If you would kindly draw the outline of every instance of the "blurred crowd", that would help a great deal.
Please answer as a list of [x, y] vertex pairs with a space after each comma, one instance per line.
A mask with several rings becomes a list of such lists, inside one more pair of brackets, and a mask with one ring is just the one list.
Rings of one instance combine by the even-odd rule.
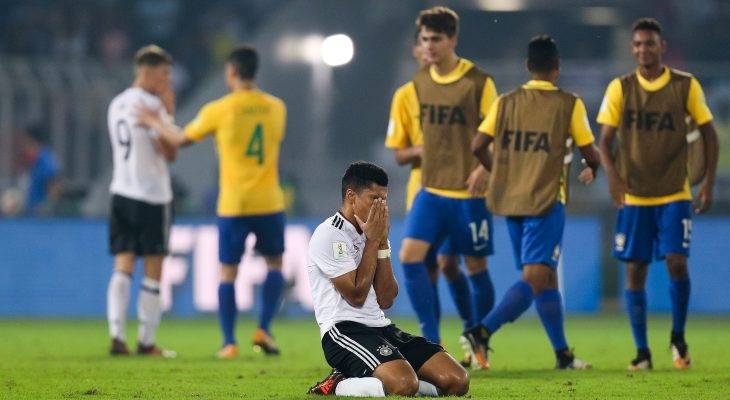
[[128, 62], [136, 49], [146, 44], [155, 43], [170, 51], [175, 57], [177, 88], [182, 92], [189, 89], [191, 81], [204, 75], [211, 65], [219, 65], [222, 59], [234, 45], [249, 38], [266, 17], [285, 1], [245, 0], [235, 2], [216, 0], [203, 1], [185, 0], [112, 0], [90, 1], [68, 0], [34, 0], [14, 1], [3, 1], [5, 10], [0, 11], [0, 54], [59, 59], [76, 59], [93, 58], [112, 66]]
[[[84, 74], [95, 68], [109, 79], [103, 92], [91, 77], [92, 85], [83, 96], [89, 97], [85, 104], [79, 104], [79, 95], [70, 91], [65, 67], [57, 68], [62, 88], [54, 92], [48, 84], [41, 85], [40, 98], [30, 98], [23, 90], [12, 91], [14, 105], [12, 123], [1, 128], [12, 150], [2, 155], [12, 154], [11, 178], [0, 183], [0, 216], [76, 215], [89, 187], [87, 179], [78, 179], [73, 150], [53, 139], [53, 134], [64, 130], [73, 132], [77, 136], [84, 130], [80, 121], [92, 113], [94, 121], [87, 125], [90, 152], [103, 147], [106, 135], [96, 135], [106, 122], [98, 117], [104, 115], [105, 99], [126, 85], [131, 77], [131, 58], [136, 49], [151, 42], [168, 49], [175, 58], [173, 82], [179, 101], [184, 100], [193, 88], [193, 83], [203, 80], [212, 68], [219, 66], [225, 56], [236, 44], [250, 39], [259, 25], [285, 1], [247, 0], [240, 1], [140, 0], [123, 1], [119, 0], [85, 1], [74, 0], [4, 1], [0, 16], [0, 64], [18, 59], [34, 78], [44, 77], [40, 61], [51, 61], [53, 65], [80, 65]], [[10, 80], [16, 80], [20, 64], [4, 64]], [[63, 102], [60, 122], [49, 117], [53, 112], [53, 103]], [[98, 156], [90, 161], [90, 178], [98, 177]], [[81, 114], [80, 108], [86, 108], [86, 114]]]
[[[108, 101], [131, 80], [131, 56], [137, 48], [153, 42], [168, 50], [174, 58], [173, 84], [178, 95], [178, 104], [184, 104], [197, 86], [204, 85], [207, 78], [220, 79], [219, 68], [224, 57], [238, 42], [252, 41], [260, 29], [294, 5], [294, 0], [4, 0], [0, 8], [0, 95], [11, 103], [10, 120], [0, 106], [0, 215], [79, 215], [82, 200], [90, 196], [91, 182], [109, 178], [103, 175], [109, 166], [105, 113]], [[533, 0], [521, 2], [532, 7], [524, 12], [490, 13], [485, 21], [485, 11], [478, 5], [484, 1], [448, 1], [466, 9], [460, 13], [464, 30], [459, 52], [469, 59], [511, 60], [523, 51], [515, 28], [555, 32], [565, 49], [565, 59], [592, 61], [580, 73], [595, 70], [580, 77], [594, 81], [599, 74], [595, 71], [614, 63], [616, 40], [623, 40], [610, 35], [615, 26], [648, 14], [659, 18], [667, 28], [666, 36], [670, 43], [669, 61], [680, 66], [699, 61], [703, 68], [689, 66], [693, 72], [702, 73], [702, 81], [722, 135], [730, 131], [730, 82], [725, 75], [727, 62], [730, 62], [730, 46], [725, 45], [730, 36], [730, 0], [682, 0], [612, 1]], [[418, 11], [424, 3], [416, 0], [393, 2], [375, 1], [366, 5], [380, 11], [367, 24], [347, 26], [358, 42], [358, 53], [383, 62], [401, 62], [376, 45], [382, 40], [377, 22], [390, 21], [386, 18], [390, 9], [406, 5]], [[615, 6], [612, 23], [594, 23], [586, 12]], [[213, 187], [193, 212], [210, 212], [215, 202]], [[379, 132], [358, 136], [374, 148], [383, 149]], [[600, 93], [594, 93], [594, 108], [597, 108], [604, 85], [595, 82], [574, 81], [582, 87], [599, 87]], [[298, 24], [299, 14], [278, 25], [285, 28], [275, 32], [286, 35], [290, 26]], [[323, 11], [330, 2], [310, 2], [305, 5], [330, 18]], [[333, 147], [350, 145], [354, 138], [337, 134]], [[302, 177], [298, 168], [285, 184], [295, 188]], [[376, 79], [393, 79], [395, 68], [388, 67]], [[360, 99], [343, 99], [349, 89], [339, 80], [342, 104]], [[334, 115], [330, 124], [350, 123], [346, 116]], [[721, 159], [721, 170], [730, 171], [730, 158]], [[485, 46], [483, 40], [465, 40], [468, 37], [488, 39], [499, 46]], [[48, 70], [55, 68], [56, 83], [48, 83]], [[355, 65], [350, 72], [375, 76]], [[9, 81], [14, 90], [7, 90], [2, 81]], [[185, 190], [179, 184], [177, 189], [183, 199]], [[347, 85], [356, 85], [358, 80], [349, 78]], [[630, 58], [629, 52], [620, 51], [622, 57]], [[581, 91], [589, 101], [592, 93]], [[368, 66], [361, 57], [359, 67]], [[730, 184], [724, 197], [730, 198]], [[287, 191], [293, 200], [294, 190]], [[25, 88], [34, 85], [35, 92]]]

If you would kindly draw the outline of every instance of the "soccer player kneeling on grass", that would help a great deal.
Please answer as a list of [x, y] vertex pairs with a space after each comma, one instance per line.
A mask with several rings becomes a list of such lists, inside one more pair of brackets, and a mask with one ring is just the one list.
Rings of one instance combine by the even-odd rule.
[[309, 394], [382, 397], [387, 394], [410, 396], [418, 394], [429, 396], [466, 394], [469, 386], [469, 374], [439, 345], [400, 330], [385, 316], [383, 310], [391, 306], [398, 292], [398, 285], [393, 274], [388, 237], [389, 225], [389, 214], [387, 205], [388, 175], [383, 169], [371, 163], [357, 162], [349, 166], [342, 179], [342, 205], [340, 210], [317, 227], [311, 239], [308, 252], [308, 271], [317, 322], [320, 328], [322, 346], [328, 363], [333, 367], [332, 373], [309, 390]]
[[[587, 369], [589, 364], [575, 357], [569, 348], [564, 332], [561, 294], [558, 290], [556, 270], [559, 258], [565, 220], [566, 184], [567, 177], [563, 173], [563, 165], [566, 154], [566, 142], [572, 139], [579, 148], [588, 167], [581, 172], [580, 181], [590, 183], [599, 164], [599, 157], [594, 145], [594, 138], [587, 121], [585, 107], [579, 96], [559, 90], [554, 84], [559, 74], [558, 49], [553, 39], [547, 36], [538, 36], [529, 43], [526, 65], [533, 79], [521, 87], [500, 97], [492, 106], [472, 144], [474, 153], [491, 173], [488, 191], [488, 203], [494, 214], [505, 216], [518, 268], [522, 271], [522, 278], [508, 289], [500, 303], [475, 327], [465, 332], [462, 344], [479, 360], [486, 364], [489, 339], [504, 324], [515, 320], [529, 308], [533, 301], [556, 356], [556, 369]], [[494, 145], [493, 163], [488, 148], [493, 141]]]
[[159, 293], [160, 280], [163, 260], [167, 251], [171, 210], [172, 192], [167, 162], [174, 160], [177, 151], [159, 138], [159, 131], [142, 127], [134, 107], [144, 106], [156, 109], [157, 118], [169, 119], [174, 107], [174, 95], [171, 88], [170, 79], [172, 58], [162, 49], [153, 45], [140, 49], [135, 56], [135, 80], [132, 86], [114, 98], [108, 109], [108, 124], [113, 153], [113, 177], [110, 188], [112, 194], [109, 229], [109, 241], [111, 252], [114, 256], [114, 271], [109, 283], [107, 297], [107, 313], [110, 333], [112, 340], [110, 354], [115, 355], [128, 355], [129, 351], [125, 340], [126, 318], [136, 257], [142, 257], [144, 261], [144, 278], [141, 284], [137, 305], [139, 322], [137, 354], [172, 357], [174, 352], [163, 350], [155, 346], [155, 338], [162, 314]]

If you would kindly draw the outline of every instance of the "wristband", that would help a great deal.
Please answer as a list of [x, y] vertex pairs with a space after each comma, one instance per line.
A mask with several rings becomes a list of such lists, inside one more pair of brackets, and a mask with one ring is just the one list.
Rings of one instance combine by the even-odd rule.
[[378, 250], [377, 257], [377, 259], [387, 259], [391, 257], [391, 250], [389, 247], [388, 249], [380, 250]]

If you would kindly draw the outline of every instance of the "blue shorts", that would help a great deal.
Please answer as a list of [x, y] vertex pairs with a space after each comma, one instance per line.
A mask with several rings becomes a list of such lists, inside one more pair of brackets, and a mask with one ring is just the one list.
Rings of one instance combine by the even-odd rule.
[[244, 253], [246, 239], [250, 232], [256, 234], [256, 241], [255, 250], [263, 256], [277, 256], [283, 254], [284, 247], [285, 214], [281, 212], [274, 214], [236, 217], [218, 217], [217, 222], [219, 234], [219, 261], [224, 264], [239, 264]]
[[445, 237], [440, 244], [436, 244], [435, 246], [437, 249], [436, 251], [437, 255], [452, 256], [458, 255], [457, 253], [454, 249], [454, 247], [448, 237]]
[[563, 203], [557, 202], [546, 214], [541, 216], [507, 217], [506, 220], [516, 262], [518, 270], [526, 264], [543, 264], [555, 269], [559, 259], [565, 220], [565, 212]]
[[483, 198], [467, 199], [455, 199], [434, 194], [422, 189], [416, 196], [411, 209], [406, 218], [405, 237], [424, 241], [429, 243], [433, 246], [441, 246], [448, 242], [448, 248], [439, 248], [438, 254], [458, 254], [469, 256], [481, 257], [493, 254], [493, 247], [491, 237], [492, 231], [492, 217]]
[[655, 206], [642, 206], [626, 205], [619, 210], [613, 248], [613, 255], [621, 261], [641, 261], [649, 263], [655, 260], [663, 260], [667, 254], [678, 254], [689, 256], [689, 250], [691, 235], [691, 201], [683, 200]]

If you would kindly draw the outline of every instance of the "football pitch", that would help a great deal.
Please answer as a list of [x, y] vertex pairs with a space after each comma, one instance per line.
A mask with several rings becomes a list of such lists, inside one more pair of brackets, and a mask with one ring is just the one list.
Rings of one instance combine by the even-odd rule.
[[[191, 320], [164, 320], [157, 341], [165, 347], [179, 351], [178, 358], [171, 360], [135, 357], [113, 358], [107, 355], [106, 323], [100, 320], [0, 320], [0, 399], [74, 398], [129, 398], [274, 399], [309, 398], [304, 394], [310, 386], [329, 372], [320, 348], [318, 331], [313, 319], [283, 320], [275, 322], [274, 333], [283, 352], [277, 359], [254, 353], [247, 343], [255, 323], [249, 319], [240, 320], [237, 328], [242, 356], [232, 361], [215, 360], [213, 355], [220, 341], [217, 323], [213, 318]], [[655, 371], [629, 374], [625, 368], [634, 354], [628, 323], [623, 315], [611, 316], [569, 317], [566, 322], [567, 335], [578, 356], [594, 363], [594, 369], [587, 371], [554, 371], [554, 358], [538, 320], [530, 317], [505, 326], [492, 341], [492, 370], [472, 372], [469, 396], [476, 399], [527, 398], [595, 398], [707, 399], [730, 398], [730, 317], [690, 317], [687, 336], [694, 363], [690, 371], [672, 370], [668, 343], [669, 317], [650, 317], [650, 342], [652, 346]], [[458, 358], [460, 351], [457, 342], [460, 322], [451, 319], [441, 322], [446, 348]], [[416, 332], [416, 322], [410, 318], [395, 322], [409, 332]], [[129, 338], [135, 339], [134, 326], [129, 326]]]

